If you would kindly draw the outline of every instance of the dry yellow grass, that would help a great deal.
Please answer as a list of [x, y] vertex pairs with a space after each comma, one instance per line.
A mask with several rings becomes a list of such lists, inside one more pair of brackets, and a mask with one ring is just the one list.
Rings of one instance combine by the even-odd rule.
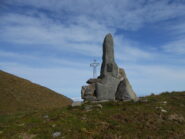
[[46, 109], [63, 107], [64, 106], [72, 104], [72, 100], [49, 89], [45, 87], [36, 84], [24, 79], [0, 70], [0, 113], [10, 113], [24, 110], [41, 109]]

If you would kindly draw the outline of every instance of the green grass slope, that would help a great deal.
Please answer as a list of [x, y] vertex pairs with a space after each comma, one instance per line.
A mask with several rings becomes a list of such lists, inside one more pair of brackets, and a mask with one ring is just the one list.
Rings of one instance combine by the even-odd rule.
[[13, 113], [13, 112], [29, 110], [36, 109], [42, 110], [43, 109], [47, 109], [61, 107], [68, 105], [72, 103], [72, 100], [49, 89], [39, 85], [32, 83], [29, 81], [18, 77], [0, 70], [0, 114], [5, 113]]
[[44, 111], [36, 111], [6, 115], [0, 115], [0, 138], [6, 139], [23, 138], [49, 139], [53, 138], [53, 136], [59, 134], [56, 138], [67, 139], [125, 139], [165, 139], [170, 138], [185, 139], [185, 92], [173, 92], [171, 93], [163, 93], [159, 95], [153, 95], [146, 97], [141, 98], [139, 102], [107, 102], [99, 104], [92, 104], [88, 103], [78, 107], [65, 107], [61, 109], [56, 109]]

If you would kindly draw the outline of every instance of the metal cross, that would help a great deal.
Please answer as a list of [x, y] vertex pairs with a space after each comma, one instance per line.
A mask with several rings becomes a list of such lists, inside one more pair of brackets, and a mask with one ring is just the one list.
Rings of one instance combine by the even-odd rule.
[[93, 67], [93, 78], [96, 78], [96, 69], [99, 65], [100, 64], [95, 61], [97, 60], [94, 60], [94, 62], [90, 64], [90, 67]]

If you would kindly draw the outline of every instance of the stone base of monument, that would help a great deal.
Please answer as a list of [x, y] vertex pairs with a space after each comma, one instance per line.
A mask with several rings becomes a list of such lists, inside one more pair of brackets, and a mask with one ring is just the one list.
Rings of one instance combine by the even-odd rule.
[[[110, 100], [112, 101], [116, 100], [123, 101], [132, 100], [136, 101], [138, 99], [129, 82], [123, 69], [119, 69], [119, 74], [118, 78], [112, 77], [107, 77], [102, 79], [98, 78], [96, 79], [90, 79], [87, 81], [89, 85], [85, 86], [82, 87], [81, 94], [83, 100], [84, 98], [84, 101], [106, 101]], [[91, 81], [92, 81], [93, 80], [93, 82], [88, 82]]]
[[103, 61], [101, 67], [101, 73], [99, 77], [95, 79], [90, 79], [86, 82], [90, 85], [84, 86], [82, 86], [81, 95], [85, 102], [86, 101], [95, 101], [110, 100], [112, 101], [117, 100], [121, 101], [132, 100], [136, 101], [137, 99], [136, 95], [131, 86], [126, 76], [124, 69], [118, 67], [114, 59], [114, 50], [113, 39], [111, 34], [107, 34], [104, 40], [103, 47], [103, 55], [102, 59]]

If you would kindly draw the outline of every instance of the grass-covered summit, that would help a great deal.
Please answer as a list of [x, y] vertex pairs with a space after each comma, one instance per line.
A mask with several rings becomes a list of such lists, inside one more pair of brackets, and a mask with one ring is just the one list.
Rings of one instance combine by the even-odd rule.
[[11, 113], [20, 111], [33, 110], [47, 109], [63, 107], [72, 103], [72, 100], [49, 89], [45, 87], [36, 84], [24, 79], [0, 70], [0, 114], [5, 113]]
[[12, 115], [0, 115], [0, 138], [10, 139], [13, 138], [27, 138], [50, 139], [54, 137], [64, 139], [128, 139], [133, 139], [137, 138], [144, 139], [172, 138], [185, 139], [185, 92], [173, 92], [171, 93], [163, 93], [159, 95], [153, 95], [146, 97], [141, 98], [139, 102], [117, 102], [91, 103], [86, 103], [81, 106], [77, 107], [69, 107], [59, 108], [51, 110], [39, 111], [34, 111], [11, 114]]

